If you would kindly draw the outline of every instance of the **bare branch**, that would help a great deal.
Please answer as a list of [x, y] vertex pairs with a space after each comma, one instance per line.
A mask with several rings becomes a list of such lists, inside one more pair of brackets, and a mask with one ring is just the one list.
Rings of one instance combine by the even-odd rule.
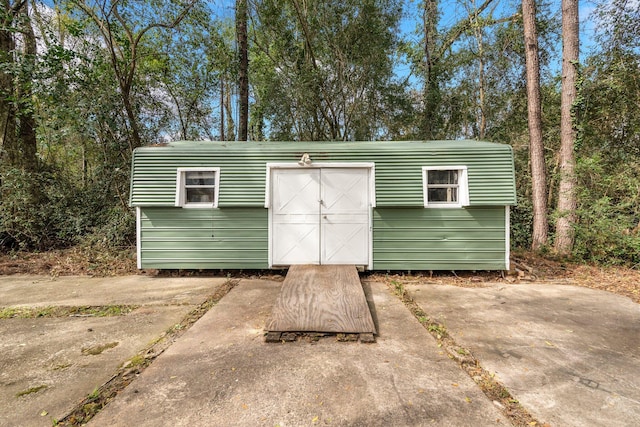
[[134, 44], [137, 45], [140, 41], [143, 36], [150, 30], [154, 28], [172, 29], [179, 25], [181, 21], [185, 18], [188, 13], [193, 7], [198, 0], [191, 0], [184, 8], [179, 15], [175, 18], [173, 22], [169, 24], [159, 23], [153, 23], [144, 28], [140, 31], [135, 39]]
[[24, 6], [25, 6], [27, 1], [26, 0], [22, 0], [17, 2], [12, 6], [10, 6], [11, 8], [12, 13], [15, 14], [19, 13]]
[[473, 21], [485, 10], [490, 6], [493, 0], [485, 0], [485, 2], [472, 12], [470, 14], [467, 18], [461, 20], [449, 30], [447, 35], [445, 36], [444, 41], [434, 56], [433, 62], [437, 62], [443, 57], [445, 52], [457, 41], [459, 37], [467, 31], [471, 26]]

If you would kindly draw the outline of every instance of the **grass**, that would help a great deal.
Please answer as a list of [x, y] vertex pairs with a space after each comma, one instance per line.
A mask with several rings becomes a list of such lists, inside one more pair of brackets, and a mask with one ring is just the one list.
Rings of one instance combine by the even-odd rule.
[[40, 385], [38, 386], [32, 387], [26, 390], [20, 392], [16, 394], [16, 397], [21, 397], [32, 394], [37, 393], [42, 390], [43, 390], [49, 387], [46, 385]]
[[68, 363], [63, 363], [65, 364], [60, 364], [56, 365], [51, 369], [54, 371], [63, 370], [68, 368], [72, 366], [72, 364]]
[[129, 360], [129, 362], [128, 366], [133, 368], [140, 367], [145, 367], [149, 364], [149, 360], [143, 356], [139, 354], [138, 354]]
[[87, 397], [87, 399], [92, 400], [94, 400], [98, 398], [100, 394], [99, 390], [100, 389], [96, 387]]
[[104, 317], [123, 316], [128, 314], [139, 307], [139, 305], [108, 305], [104, 306], [69, 306], [25, 307], [9, 307], [0, 309], [0, 319], [5, 319], [18, 318], [23, 319], [44, 318], [67, 317]]
[[82, 348], [81, 352], [82, 352], [83, 355], [98, 355], [105, 351], [105, 350], [116, 347], [119, 343], [117, 342], [110, 342], [112, 343], [101, 344], [94, 346], [86, 348]]

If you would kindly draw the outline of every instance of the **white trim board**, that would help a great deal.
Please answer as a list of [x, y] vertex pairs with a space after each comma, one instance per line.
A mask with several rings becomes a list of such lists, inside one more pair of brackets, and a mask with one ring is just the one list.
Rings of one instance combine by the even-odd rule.
[[505, 270], [508, 271], [510, 270], [510, 206], [506, 204], [505, 209], [505, 266]]
[[136, 245], [137, 267], [138, 269], [142, 269], [141, 248], [141, 208], [136, 206]]

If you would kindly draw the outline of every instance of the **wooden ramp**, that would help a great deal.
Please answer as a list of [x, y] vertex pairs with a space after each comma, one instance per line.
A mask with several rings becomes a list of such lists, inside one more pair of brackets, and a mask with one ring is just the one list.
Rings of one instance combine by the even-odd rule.
[[290, 267], [275, 305], [270, 319], [266, 323], [265, 330], [270, 333], [297, 332], [305, 332], [357, 334], [371, 336], [376, 333], [375, 327], [358, 274], [356, 267], [351, 265], [295, 265]]

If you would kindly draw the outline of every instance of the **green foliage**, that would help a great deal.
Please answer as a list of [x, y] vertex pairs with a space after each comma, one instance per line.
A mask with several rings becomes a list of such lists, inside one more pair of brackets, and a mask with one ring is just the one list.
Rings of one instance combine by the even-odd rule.
[[527, 248], [531, 247], [532, 239], [533, 217], [533, 206], [530, 198], [526, 197], [522, 194], [518, 194], [518, 205], [512, 208], [511, 213], [511, 243], [514, 248]]
[[577, 166], [577, 173], [581, 190], [578, 196], [578, 221], [576, 225], [576, 240], [574, 254], [580, 260], [602, 264], [622, 264], [634, 266], [640, 266], [640, 162], [621, 164], [613, 168], [601, 157], [597, 155], [592, 157], [582, 159]]
[[580, 260], [604, 264], [622, 264], [640, 267], [640, 158], [640, 78], [640, 28], [637, 24], [640, 17], [640, 5], [622, 1], [615, 0], [599, 5], [595, 13], [599, 20], [601, 31], [597, 36], [599, 48], [588, 57], [582, 70], [579, 112], [576, 117], [581, 136], [577, 153], [578, 205], [574, 256]]
[[622, 264], [636, 267], [640, 265], [640, 239], [626, 215], [622, 215], [618, 212], [612, 212], [610, 199], [603, 197], [592, 202], [589, 207], [578, 210], [579, 222], [576, 226], [576, 240], [574, 253], [577, 258], [583, 261], [607, 265]]
[[[381, 2], [373, 0], [361, 0], [310, 2], [283, 2], [264, 0], [256, 3], [255, 37], [251, 54], [250, 80], [257, 95], [252, 108], [260, 112], [260, 118], [268, 127], [268, 138], [279, 140], [373, 140], [389, 133], [386, 116], [387, 110], [395, 110], [400, 96], [405, 92], [402, 84], [393, 79], [394, 51], [398, 46], [398, 28], [401, 10], [399, 1]], [[252, 124], [255, 130], [265, 128], [254, 120]]]
[[619, 49], [613, 49], [601, 55], [595, 56], [590, 59], [584, 72], [583, 94], [585, 105], [581, 126], [584, 131], [583, 146], [584, 152], [589, 153], [606, 152], [612, 161], [621, 161], [625, 162], [640, 157], [640, 115], [637, 110], [640, 103], [640, 79], [638, 75], [640, 68], [640, 52], [636, 53]]
[[99, 185], [79, 187], [61, 175], [50, 172], [29, 173], [18, 169], [8, 169], [2, 175], [2, 182], [0, 186], [0, 247], [13, 249], [36, 250], [69, 247], [80, 243], [99, 244], [109, 248], [129, 246], [135, 241], [135, 220], [131, 211], [113, 203], [113, 193]]
[[101, 247], [107, 249], [118, 249], [130, 247], [135, 245], [135, 226], [136, 228], [135, 216], [131, 210], [125, 210], [119, 206], [114, 207], [105, 208], [99, 224], [94, 227], [89, 234], [84, 237], [83, 243], [92, 246]]
[[[524, 41], [521, 14], [518, 6], [499, 8], [489, 7], [483, 8], [482, 4], [469, 1], [458, 2], [457, 20], [441, 22], [442, 10], [445, 6], [439, 2], [420, 2], [414, 12], [425, 18], [425, 22], [420, 22], [414, 34], [406, 42], [405, 49], [414, 74], [420, 83], [411, 88], [419, 100], [413, 121], [424, 122], [416, 126], [415, 139], [437, 139], [482, 138], [509, 143], [526, 131], [527, 124], [524, 57]], [[536, 2], [541, 70], [544, 81], [552, 79], [553, 75], [550, 69], [557, 54], [557, 44], [560, 32], [560, 23], [554, 3], [546, 1]], [[437, 13], [429, 13], [434, 4], [439, 8]]]
[[155, 82], [151, 90], [140, 101], [145, 108], [152, 112], [156, 127], [173, 139], [195, 140], [216, 138], [219, 119], [212, 109], [219, 97], [221, 81], [225, 74], [232, 74], [232, 67], [235, 56], [233, 37], [229, 22], [214, 22], [210, 17], [211, 12], [198, 3], [174, 31], [149, 34], [144, 49], [152, 54], [142, 56], [138, 69], [140, 74]]
[[[55, 182], [51, 174], [45, 173], [32, 173], [17, 169], [9, 169], [2, 174], [0, 188], [0, 246], [21, 249], [34, 249], [41, 250], [51, 247], [73, 243], [65, 240], [64, 232], [60, 232], [71, 224], [64, 225], [56, 222], [59, 210], [64, 210], [65, 201], [57, 197], [62, 186]], [[73, 223], [72, 217], [67, 217], [64, 222]]]

